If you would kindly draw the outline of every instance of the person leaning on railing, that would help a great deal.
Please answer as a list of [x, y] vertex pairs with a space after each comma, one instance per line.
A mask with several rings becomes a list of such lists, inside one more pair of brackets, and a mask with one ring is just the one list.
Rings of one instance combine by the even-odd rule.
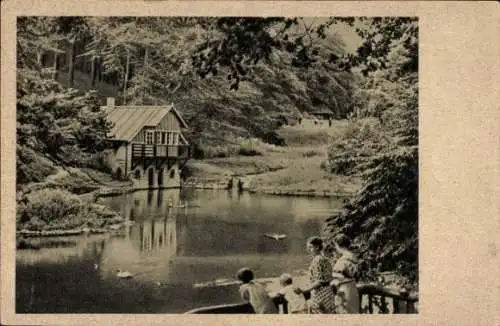
[[236, 278], [242, 282], [239, 290], [242, 300], [246, 302], [250, 303], [256, 314], [277, 314], [278, 310], [272, 299], [266, 291], [264, 286], [258, 282], [254, 281], [254, 275], [252, 271], [246, 267], [242, 267], [236, 274]]
[[336, 291], [335, 300], [336, 312], [343, 314], [355, 314], [360, 313], [359, 296], [356, 281], [356, 277], [358, 273], [358, 260], [355, 254], [350, 249], [351, 245], [350, 240], [347, 236], [341, 234], [334, 238], [334, 243], [335, 251], [341, 256], [333, 265], [333, 280], [330, 284]]
[[311, 253], [313, 259], [309, 267], [310, 285], [303, 289], [297, 287], [294, 291], [298, 294], [310, 292], [311, 296], [309, 307], [311, 313], [327, 314], [331, 313], [335, 313], [334, 298], [335, 300], [333, 289], [330, 285], [332, 278], [332, 266], [330, 260], [323, 255], [323, 242], [321, 238], [317, 237], [312, 237], [307, 242], [307, 251]]

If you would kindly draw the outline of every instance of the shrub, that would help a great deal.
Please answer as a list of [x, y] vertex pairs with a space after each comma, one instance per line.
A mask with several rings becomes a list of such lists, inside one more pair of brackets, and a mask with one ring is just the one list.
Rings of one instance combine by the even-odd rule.
[[336, 174], [348, 175], [357, 173], [369, 159], [375, 155], [381, 150], [388, 147], [389, 142], [388, 137], [381, 128], [380, 123], [375, 119], [370, 118], [351, 121], [343, 136], [334, 140], [329, 147], [328, 152], [327, 166], [329, 171]]
[[58, 156], [66, 165], [76, 167], [86, 168], [90, 168], [106, 173], [111, 174], [112, 170], [109, 166], [107, 162], [107, 156], [110, 150], [105, 150], [101, 152], [93, 153], [84, 152], [78, 149], [71, 146], [65, 146], [64, 148]]
[[102, 205], [90, 204], [81, 200], [75, 195], [65, 190], [57, 189], [41, 189], [43, 190], [34, 191], [26, 195], [18, 201], [17, 214], [17, 218], [18, 228], [25, 228], [33, 230], [41, 230], [66, 229], [75, 228], [84, 225], [105, 225], [111, 222], [121, 220], [118, 214], [110, 209]]
[[37, 217], [46, 223], [56, 220], [62, 219], [70, 215], [76, 214], [80, 211], [82, 204], [81, 200], [76, 196], [64, 190], [54, 189], [43, 189], [41, 190], [32, 192], [25, 196], [25, 205], [21, 207], [21, 221], [25, 221], [29, 220], [33, 217]]
[[50, 161], [38, 153], [28, 147], [18, 145], [16, 151], [16, 184], [24, 184], [32, 182], [41, 182], [45, 180], [45, 178], [55, 172], [53, 165]]

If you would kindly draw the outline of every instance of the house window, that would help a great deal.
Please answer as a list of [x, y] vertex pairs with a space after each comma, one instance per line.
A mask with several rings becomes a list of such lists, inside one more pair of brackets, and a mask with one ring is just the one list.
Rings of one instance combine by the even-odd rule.
[[179, 134], [177, 133], [175, 133], [173, 134], [174, 138], [173, 144], [175, 145], [179, 145]]
[[161, 135], [161, 144], [166, 144], [166, 132], [162, 132]]
[[156, 131], [155, 134], [155, 144], [161, 144], [161, 134], [163, 134], [159, 131]]
[[171, 132], [167, 132], [167, 144], [170, 145], [172, 144], [172, 134]]
[[146, 131], [146, 144], [153, 144], [153, 132], [151, 131]]

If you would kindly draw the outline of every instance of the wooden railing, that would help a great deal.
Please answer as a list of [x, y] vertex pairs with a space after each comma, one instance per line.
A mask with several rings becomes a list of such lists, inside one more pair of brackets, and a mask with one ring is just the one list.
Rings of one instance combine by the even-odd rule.
[[[361, 309], [360, 313], [365, 314], [388, 314], [417, 313], [416, 305], [418, 302], [418, 296], [409, 294], [405, 292], [401, 292], [390, 288], [369, 284], [361, 284], [356, 287], [358, 287]], [[204, 307], [191, 310], [185, 314], [242, 314], [255, 313], [249, 303], [236, 303], [230, 304]], [[288, 314], [288, 305], [286, 300], [281, 296], [276, 296], [272, 299], [281, 313]], [[306, 300], [311, 296], [305, 293]]]
[[168, 145], [146, 144], [132, 144], [132, 157], [135, 158], [189, 158], [189, 145]]
[[237, 303], [235, 304], [228, 304], [212, 306], [204, 307], [191, 310], [185, 313], [188, 314], [253, 314], [255, 313], [252, 307], [249, 303]]
[[358, 289], [360, 296], [360, 301], [361, 313], [367, 313], [371, 314], [376, 313], [385, 314], [416, 313], [417, 311], [416, 306], [418, 302], [418, 296], [406, 292], [371, 284], [364, 284], [362, 285], [358, 285]]
[[[237, 303], [233, 304], [226, 304], [199, 308], [188, 311], [186, 314], [254, 314], [255, 312], [250, 303]], [[273, 298], [273, 300], [279, 312], [281, 306], [281, 310], [284, 314], [288, 314], [287, 304], [286, 300], [281, 296], [277, 296]]]

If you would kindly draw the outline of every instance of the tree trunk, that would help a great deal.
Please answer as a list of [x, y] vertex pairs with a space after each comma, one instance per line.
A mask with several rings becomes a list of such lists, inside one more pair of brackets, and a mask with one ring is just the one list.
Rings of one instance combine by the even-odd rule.
[[125, 71], [123, 91], [123, 105], [127, 104], [126, 103], [126, 92], [128, 80], [129, 75], [130, 57], [130, 52], [127, 48], [127, 54]]
[[73, 87], [74, 77], [75, 65], [76, 53], [75, 44], [76, 46], [76, 42], [74, 39], [70, 41], [69, 60], [69, 65], [68, 63], [69, 68], [68, 73], [68, 85], [69, 87]]
[[53, 79], [57, 81], [58, 76], [59, 62], [59, 54], [58, 52], [54, 52], [54, 56], [53, 69]]
[[[149, 50], [147, 45], [145, 49], [144, 62], [144, 73], [148, 74], [147, 73], [148, 63], [148, 54]], [[147, 103], [144, 103], [145, 93], [145, 89], [143, 88], [141, 93], [143, 105]]]
[[42, 54], [41, 50], [37, 52], [37, 68], [39, 72], [41, 72], [43, 67], [42, 58], [43, 54]]
[[91, 88], [94, 89], [95, 89], [96, 82], [97, 62], [97, 58], [96, 56], [92, 56], [91, 63], [91, 72], [90, 76], [91, 82]]
[[146, 46], [145, 50], [144, 63], [144, 64], [145, 69], [148, 65], [148, 47]]
[[97, 64], [97, 80], [99, 83], [102, 79], [102, 56], [98, 56], [97, 59], [98, 59]]

